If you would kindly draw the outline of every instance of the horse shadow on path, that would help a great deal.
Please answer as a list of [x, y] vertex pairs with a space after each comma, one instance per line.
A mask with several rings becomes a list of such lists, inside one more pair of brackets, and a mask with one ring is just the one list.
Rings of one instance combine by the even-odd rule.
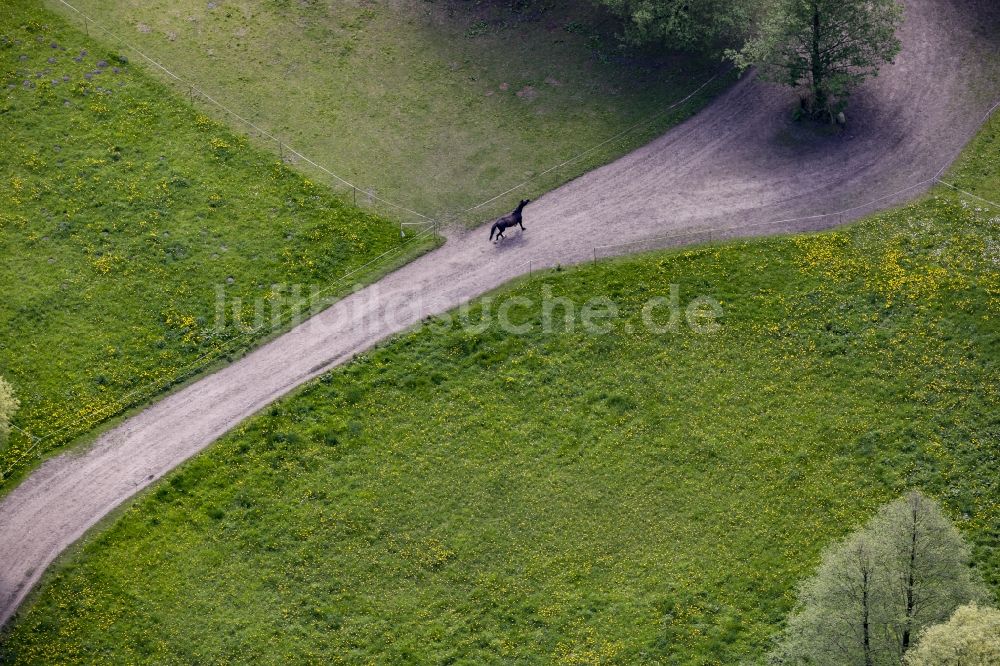
[[516, 250], [526, 244], [525, 231], [519, 229], [516, 233], [509, 234], [502, 238], [493, 240], [492, 242], [494, 247], [497, 252], [506, 252]]

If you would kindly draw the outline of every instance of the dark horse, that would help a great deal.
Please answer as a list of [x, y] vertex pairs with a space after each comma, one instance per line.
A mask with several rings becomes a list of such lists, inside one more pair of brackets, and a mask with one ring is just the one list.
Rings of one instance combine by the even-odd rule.
[[490, 239], [491, 241], [496, 233], [498, 241], [504, 238], [503, 232], [509, 227], [519, 226], [523, 232], [524, 228], [522, 221], [522, 209], [531, 201], [530, 200], [522, 200], [513, 212], [500, 218], [491, 226]]

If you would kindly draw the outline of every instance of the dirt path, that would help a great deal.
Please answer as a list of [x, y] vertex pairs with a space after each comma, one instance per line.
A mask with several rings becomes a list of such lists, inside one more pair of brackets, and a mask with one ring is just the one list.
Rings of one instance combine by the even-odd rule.
[[[442, 312], [471, 299], [532, 268], [591, 260], [596, 246], [648, 239], [679, 230], [738, 227], [731, 235], [809, 229], [837, 224], [838, 216], [760, 227], [759, 223], [838, 210], [881, 197], [930, 178], [954, 155], [978, 124], [1000, 84], [982, 72], [982, 56], [999, 48], [970, 27], [983, 20], [973, 9], [978, 0], [909, 0], [902, 55], [880, 78], [857, 95], [850, 111], [850, 129], [842, 135], [819, 137], [787, 121], [792, 96], [776, 88], [745, 79], [695, 117], [645, 147], [548, 194], [525, 209], [526, 233], [512, 232], [502, 245], [489, 244], [484, 227], [451, 239], [443, 247], [349, 297], [234, 364], [158, 402], [107, 433], [84, 452], [63, 454], [46, 462], [0, 502], [0, 622], [8, 619], [50, 563], [66, 548], [115, 507], [199, 451], [235, 425], [296, 386], [430, 314]], [[920, 193], [925, 186], [883, 200], [882, 208]], [[992, 0], [979, 0], [983, 12]], [[870, 212], [868, 207], [847, 219]]]

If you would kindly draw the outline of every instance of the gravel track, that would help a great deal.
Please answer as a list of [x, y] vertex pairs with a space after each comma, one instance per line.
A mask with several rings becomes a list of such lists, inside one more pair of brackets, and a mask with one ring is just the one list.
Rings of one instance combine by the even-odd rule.
[[[825, 135], [788, 121], [795, 98], [791, 93], [746, 77], [699, 114], [644, 147], [543, 196], [525, 209], [525, 232], [510, 231], [502, 244], [487, 243], [488, 226], [452, 236], [444, 246], [348, 297], [233, 364], [166, 397], [101, 436], [92, 446], [49, 459], [0, 501], [0, 624], [8, 620], [51, 562], [109, 512], [260, 409], [306, 381], [430, 315], [454, 308], [530, 269], [592, 260], [596, 246], [635, 242], [634, 246], [616, 250], [601, 249], [600, 255], [671, 244], [656, 238], [681, 230], [729, 229], [719, 237], [818, 229], [853, 219], [920, 194], [928, 185], [893, 193], [931, 178], [960, 151], [1000, 88], [995, 69], [985, 73], [984, 62], [996, 63], [997, 40], [988, 44], [982, 18], [992, 0], [907, 0], [902, 55], [853, 98], [846, 132]], [[882, 197], [879, 205], [860, 209], [851, 214], [764, 225], [770, 222], [844, 209]]]

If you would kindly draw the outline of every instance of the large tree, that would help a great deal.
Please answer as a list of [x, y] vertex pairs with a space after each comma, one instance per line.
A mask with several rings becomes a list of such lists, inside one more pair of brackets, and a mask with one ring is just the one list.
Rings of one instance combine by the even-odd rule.
[[880, 595], [885, 591], [877, 582], [878, 573], [874, 545], [866, 534], [854, 534], [825, 553], [816, 575], [801, 587], [797, 606], [790, 619], [780, 644], [770, 657], [773, 664], [815, 664], [819, 666], [847, 666], [855, 664], [871, 665], [884, 663], [879, 657], [884, 648], [879, 630], [886, 622], [880, 614], [885, 605]]
[[969, 567], [969, 551], [962, 538], [934, 501], [916, 491], [882, 508], [866, 526], [825, 552], [817, 574], [800, 588], [799, 601], [770, 660], [776, 664], [811, 664], [817, 666], [898, 666], [920, 630], [946, 620], [957, 607], [985, 597], [984, 589]]
[[970, 553], [960, 534], [944, 514], [938, 504], [915, 490], [903, 498], [885, 506], [872, 521], [868, 529], [879, 545], [880, 566], [885, 576], [888, 629], [888, 636], [898, 656], [902, 656], [912, 645], [918, 629], [945, 621], [958, 606], [981, 597], [981, 590], [970, 575], [969, 561]]
[[1000, 663], [1000, 610], [973, 605], [958, 608], [948, 621], [929, 628], [920, 634], [916, 646], [906, 655], [905, 666], [995, 666]]
[[671, 49], [709, 53], [721, 53], [726, 48], [741, 45], [748, 35], [748, 29], [763, 0], [597, 0], [624, 20], [626, 40], [634, 44], [657, 44]]
[[897, 0], [775, 0], [757, 34], [738, 51], [730, 51], [729, 55], [740, 68], [756, 66], [763, 78], [795, 87], [805, 86], [809, 92], [803, 99], [805, 110], [814, 117], [832, 120], [843, 107], [850, 92], [867, 78], [876, 75], [883, 64], [891, 63], [901, 48], [896, 32], [902, 21], [902, 8]]

